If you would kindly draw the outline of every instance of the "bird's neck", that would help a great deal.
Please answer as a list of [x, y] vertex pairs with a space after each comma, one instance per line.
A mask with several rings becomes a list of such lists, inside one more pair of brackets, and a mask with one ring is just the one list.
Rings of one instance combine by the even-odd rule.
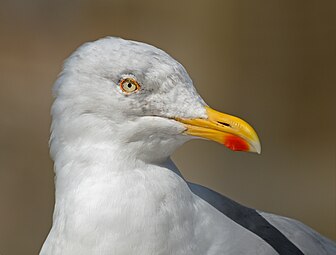
[[[51, 153], [55, 163], [55, 172], [56, 200], [53, 221], [53, 226], [48, 238], [52, 250], [64, 251], [69, 243], [79, 244], [83, 252], [88, 251], [97, 243], [107, 238], [112, 250], [123, 250], [123, 247], [115, 247], [123, 244], [127, 240], [126, 246], [138, 247], [145, 238], [155, 243], [160, 247], [164, 246], [169, 230], [162, 232], [163, 237], [158, 236], [157, 229], [165, 229], [169, 226], [174, 226], [184, 222], [188, 226], [193, 224], [191, 216], [194, 210], [192, 194], [187, 184], [180, 175], [176, 167], [167, 156], [153, 162], [138, 158], [132, 151], [136, 148], [144, 150], [145, 146], [139, 148], [139, 140], [132, 141], [130, 147], [121, 143], [115, 130], [110, 130], [107, 124], [99, 121], [80, 120], [72, 121], [59, 116], [54, 111], [53, 118], [52, 133], [50, 145]], [[137, 237], [138, 233], [144, 233], [148, 236]], [[193, 236], [188, 231], [185, 236]], [[87, 123], [93, 123], [92, 127]], [[176, 213], [179, 209], [182, 213]]]
[[[142, 140], [135, 137], [132, 141], [122, 139], [121, 133], [122, 128], [107, 122], [102, 118], [97, 118], [89, 114], [77, 114], [73, 119], [70, 112], [66, 113], [67, 109], [58, 109], [58, 105], [54, 103], [52, 130], [50, 145], [51, 155], [54, 160], [56, 196], [56, 201], [54, 215], [54, 231], [64, 232], [61, 228], [77, 229], [72, 224], [86, 224], [92, 227], [98, 226], [107, 231], [104, 225], [100, 225], [100, 219], [106, 216], [111, 221], [129, 221], [134, 209], [143, 207], [142, 203], [147, 200], [155, 207], [160, 206], [160, 202], [168, 193], [172, 199], [172, 203], [178, 202], [176, 198], [183, 194], [190, 195], [185, 190], [190, 190], [169, 158], [169, 154], [176, 146], [173, 140], [172, 145], [162, 144], [159, 138], [157, 145], [165, 150], [157, 151], [155, 155], [150, 154], [156, 147], [145, 146]], [[155, 208], [143, 208], [143, 218], [149, 220]], [[147, 161], [148, 156], [154, 156], [155, 161]], [[160, 158], [159, 152], [167, 155]], [[177, 187], [185, 189], [181, 191]]]
[[[84, 243], [83, 249], [92, 249], [85, 246], [107, 237], [113, 241], [113, 245], [119, 244], [128, 239], [137, 233], [148, 233], [148, 237], [143, 237], [151, 240], [155, 237], [156, 229], [168, 225], [173, 226], [181, 222], [180, 216], [185, 218], [185, 215], [176, 214], [176, 210], [183, 205], [186, 214], [191, 215], [193, 210], [192, 195], [185, 181], [179, 176], [179, 172], [170, 159], [158, 164], [150, 164], [137, 160], [123, 159], [114, 146], [101, 144], [93, 144], [89, 146], [78, 146], [70, 145], [66, 146], [57, 154], [55, 167], [56, 173], [56, 201], [53, 220], [53, 226], [50, 236], [62, 240], [69, 240], [74, 243]], [[137, 242], [138, 238], [131, 238], [132, 242]], [[62, 250], [62, 243], [56, 248]], [[141, 244], [133, 243], [134, 247]], [[157, 241], [166, 239], [160, 237]], [[181, 201], [187, 201], [181, 205]], [[193, 223], [188, 221], [188, 225]]]
[[103, 176], [107, 177], [117, 175], [124, 173], [129, 173], [137, 169], [145, 169], [148, 167], [157, 167], [166, 169], [180, 175], [179, 171], [169, 157], [156, 162], [146, 162], [140, 159], [134, 158], [132, 154], [127, 154], [127, 151], [122, 149], [111, 142], [93, 143], [70, 143], [59, 145], [60, 147], [54, 155], [54, 167], [57, 183], [62, 183], [69, 185], [75, 184], [82, 180]]
[[[90, 182], [98, 186], [100, 182], [113, 184], [114, 180], [118, 177], [123, 176], [127, 178], [137, 172], [150, 172], [146, 169], [158, 169], [157, 173], [164, 171], [168, 171], [178, 176], [181, 176], [178, 170], [169, 157], [163, 157], [151, 162], [135, 156], [133, 152], [134, 148], [121, 143], [116, 136], [118, 134], [115, 130], [107, 129], [105, 123], [95, 120], [93, 127], [87, 124], [80, 129], [78, 127], [82, 121], [71, 121], [60, 118], [53, 122], [50, 143], [50, 149], [52, 157], [54, 160], [54, 168], [56, 176], [55, 184], [56, 188], [56, 200], [63, 199], [73, 192], [86, 192], [87, 187], [86, 183]], [[136, 142], [133, 142], [131, 146], [137, 146]], [[86, 120], [81, 123], [92, 123]], [[139, 149], [144, 151], [144, 147]], [[72, 130], [80, 130], [76, 132]]]

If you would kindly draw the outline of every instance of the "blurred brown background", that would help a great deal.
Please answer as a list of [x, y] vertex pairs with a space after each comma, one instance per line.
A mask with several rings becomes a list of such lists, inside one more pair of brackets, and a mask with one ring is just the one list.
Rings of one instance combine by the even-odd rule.
[[335, 148], [336, 44], [336, 1], [277, 1], [273, 0], [241, 1], [187, 1], [85, 0], [79, 1], [9, 0], [0, 2], [0, 228], [0, 254], [37, 254], [47, 234], [51, 224], [54, 194], [52, 164], [48, 154], [48, 141], [50, 120], [49, 109], [52, 102], [51, 88], [65, 58], [80, 44], [108, 35], [112, 35], [147, 42], [165, 50], [184, 65], [193, 79], [196, 87], [208, 104], [219, 110], [240, 116], [251, 123], [259, 133], [263, 147], [262, 155], [235, 153], [215, 143], [203, 141], [194, 141], [182, 147], [174, 156], [174, 160], [188, 179], [208, 186], [248, 206], [298, 219], [332, 239], [336, 239], [336, 152]]

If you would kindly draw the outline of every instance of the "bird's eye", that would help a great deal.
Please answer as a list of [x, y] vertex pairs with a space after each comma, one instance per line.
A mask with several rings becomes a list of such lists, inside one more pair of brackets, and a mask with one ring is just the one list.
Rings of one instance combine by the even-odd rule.
[[140, 86], [134, 79], [130, 78], [124, 78], [126, 79], [122, 79], [119, 84], [120, 84], [120, 88], [121, 88], [123, 92], [127, 93], [131, 93], [135, 92], [140, 89]]

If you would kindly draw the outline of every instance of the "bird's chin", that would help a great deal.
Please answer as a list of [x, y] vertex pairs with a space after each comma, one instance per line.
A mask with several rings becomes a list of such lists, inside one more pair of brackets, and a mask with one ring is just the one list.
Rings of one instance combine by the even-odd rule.
[[127, 146], [129, 151], [133, 151], [133, 155], [138, 159], [147, 163], [161, 163], [167, 160], [174, 152], [177, 149], [181, 146], [186, 142], [191, 139], [191, 138], [181, 134], [174, 137], [161, 137], [163, 136], [157, 138], [151, 137], [148, 139], [144, 138], [142, 142], [137, 143], [133, 143], [131, 146]]
[[187, 141], [193, 139], [193, 137], [187, 136], [184, 133], [186, 129], [184, 125], [172, 119], [156, 116], [142, 116], [127, 125], [127, 129], [123, 129], [121, 134], [117, 136], [122, 137], [124, 148], [127, 148], [128, 153], [132, 153], [133, 157], [149, 163], [159, 163], [164, 161], [172, 155], [176, 149], [177, 149]]

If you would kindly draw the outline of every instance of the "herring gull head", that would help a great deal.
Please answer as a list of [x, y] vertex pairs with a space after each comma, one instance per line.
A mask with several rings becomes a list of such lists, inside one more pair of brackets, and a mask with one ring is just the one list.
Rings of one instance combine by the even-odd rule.
[[[97, 41], [85, 44], [72, 54], [65, 63], [63, 71], [58, 79], [54, 88], [55, 101], [52, 108], [53, 120], [51, 142], [51, 151], [54, 158], [60, 143], [84, 143], [88, 139], [92, 142], [103, 143], [109, 141], [119, 145], [134, 157], [147, 161], [160, 161], [170, 156], [175, 149], [185, 142], [193, 138], [199, 137], [216, 141], [225, 145], [232, 150], [249, 151], [260, 153], [260, 144], [257, 134], [249, 124], [239, 118], [215, 111], [206, 104], [196, 91], [190, 78], [183, 66], [162, 50], [140, 42], [130, 41], [112, 37], [108, 37]], [[52, 138], [58, 137], [57, 141]]]

